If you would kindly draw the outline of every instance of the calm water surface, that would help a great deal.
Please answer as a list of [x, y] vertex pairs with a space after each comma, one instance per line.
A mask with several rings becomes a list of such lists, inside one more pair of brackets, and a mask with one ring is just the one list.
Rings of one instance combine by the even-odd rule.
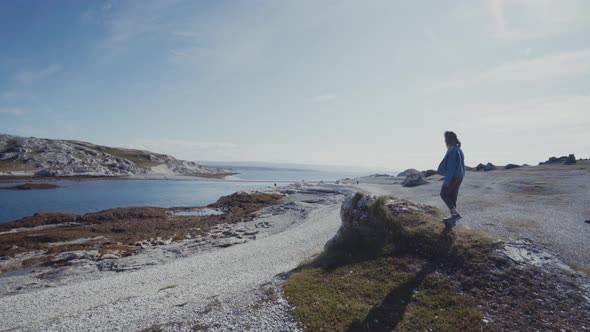
[[94, 212], [115, 207], [144, 206], [170, 207], [177, 206], [201, 206], [214, 202], [220, 197], [241, 190], [262, 187], [269, 184], [254, 183], [186, 181], [144, 180], [100, 180], [96, 181], [65, 181], [53, 182], [61, 187], [56, 189], [40, 190], [0, 190], [0, 222], [10, 221], [39, 212], [58, 212], [81, 213]]
[[[0, 190], [0, 222], [12, 221], [39, 212], [56, 212], [79, 213], [94, 212], [115, 207], [146, 206], [171, 207], [176, 206], [203, 206], [216, 201], [219, 197], [243, 190], [273, 186], [275, 181], [282, 185], [286, 182], [304, 180], [308, 181], [333, 180], [356, 176], [354, 173], [298, 170], [247, 168], [235, 168], [240, 174], [236, 176], [230, 177], [230, 181], [177, 181], [155, 180], [111, 180], [89, 181], [63, 181], [55, 182], [61, 188], [44, 190]], [[12, 186], [19, 183], [0, 184], [0, 186]]]

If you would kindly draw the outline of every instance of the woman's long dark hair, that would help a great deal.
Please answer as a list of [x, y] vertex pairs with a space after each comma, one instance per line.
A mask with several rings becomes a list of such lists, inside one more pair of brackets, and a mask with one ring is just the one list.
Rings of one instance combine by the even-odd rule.
[[446, 131], [444, 134], [445, 140], [446, 145], [450, 147], [451, 146], [456, 145], [459, 147], [461, 147], [461, 143], [458, 139], [456, 134], [454, 132], [450, 131]]

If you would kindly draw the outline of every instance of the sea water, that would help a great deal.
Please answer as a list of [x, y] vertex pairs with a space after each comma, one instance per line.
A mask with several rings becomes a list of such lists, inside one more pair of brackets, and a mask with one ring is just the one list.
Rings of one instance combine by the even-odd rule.
[[[35, 190], [0, 190], [0, 222], [8, 222], [40, 212], [88, 213], [118, 207], [143, 206], [169, 207], [196, 206], [204, 206], [214, 202], [221, 196], [228, 195], [237, 191], [267, 187], [281, 186], [296, 181], [331, 181], [347, 177], [354, 177], [355, 173], [345, 172], [335, 172], [304, 170], [262, 168], [250, 167], [236, 167], [235, 171], [241, 173], [224, 181], [132, 180], [100, 180], [78, 181], [64, 181], [50, 182], [61, 186], [55, 189]], [[13, 186], [21, 183], [5, 183], [0, 186]]]

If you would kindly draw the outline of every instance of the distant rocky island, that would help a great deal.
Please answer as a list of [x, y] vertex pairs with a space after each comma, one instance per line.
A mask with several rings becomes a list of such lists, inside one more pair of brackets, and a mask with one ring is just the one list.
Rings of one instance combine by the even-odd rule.
[[190, 176], [220, 178], [228, 175], [235, 174], [223, 169], [202, 166], [190, 161], [180, 160], [168, 155], [155, 153], [149, 151], [103, 146], [81, 141], [37, 138], [0, 134], [0, 175], [9, 176], [62, 177], [122, 177], [145, 176]]

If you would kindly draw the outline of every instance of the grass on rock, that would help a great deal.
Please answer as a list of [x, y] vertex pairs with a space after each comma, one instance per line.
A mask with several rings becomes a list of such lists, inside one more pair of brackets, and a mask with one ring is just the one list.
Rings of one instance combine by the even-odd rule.
[[141, 168], [150, 168], [161, 164], [153, 161], [149, 159], [149, 154], [143, 151], [139, 150], [124, 149], [120, 149], [109, 147], [104, 147], [102, 146], [98, 148], [103, 152], [107, 153], [119, 158], [126, 159], [133, 162], [137, 166]]
[[[381, 197], [369, 209], [369, 217], [377, 220], [376, 224], [384, 227], [378, 231], [386, 236], [375, 238], [360, 238], [355, 234], [343, 234], [338, 241], [327, 246], [325, 251], [314, 260], [300, 267], [289, 276], [284, 287], [285, 296], [293, 307], [292, 314], [310, 331], [481, 331], [492, 330], [482, 320], [482, 315], [474, 304], [475, 300], [471, 296], [461, 294], [457, 283], [447, 274], [438, 271], [441, 264], [462, 265], [468, 261], [472, 264], [485, 261], [488, 254], [493, 248], [493, 242], [483, 235], [463, 230], [455, 230], [456, 238], [444, 228], [439, 214], [413, 213], [397, 216], [391, 214], [386, 205], [387, 197]], [[363, 197], [355, 197], [353, 205]]]
[[0, 172], [22, 171], [29, 171], [35, 169], [32, 167], [27, 165], [26, 162], [17, 160], [4, 160], [0, 161]]
[[458, 294], [449, 280], [445, 277], [441, 275], [429, 276], [428, 275], [416, 291], [412, 305], [407, 309], [403, 320], [396, 327], [396, 331], [463, 331], [486, 330], [482, 323], [483, 316], [476, 307], [476, 302], [471, 298]]
[[285, 293], [289, 301], [296, 306], [292, 314], [310, 330], [344, 330], [351, 322], [364, 320], [371, 308], [383, 302], [387, 294], [410, 280], [414, 274], [408, 269], [405, 261], [389, 257], [384, 257], [372, 261], [368, 261], [345, 265], [331, 271], [326, 270], [320, 267], [312, 267], [293, 274], [288, 280], [285, 286]]
[[21, 142], [17, 139], [10, 139], [6, 141], [2, 150], [2, 151], [6, 151], [10, 150], [14, 148], [18, 148], [22, 146]]

